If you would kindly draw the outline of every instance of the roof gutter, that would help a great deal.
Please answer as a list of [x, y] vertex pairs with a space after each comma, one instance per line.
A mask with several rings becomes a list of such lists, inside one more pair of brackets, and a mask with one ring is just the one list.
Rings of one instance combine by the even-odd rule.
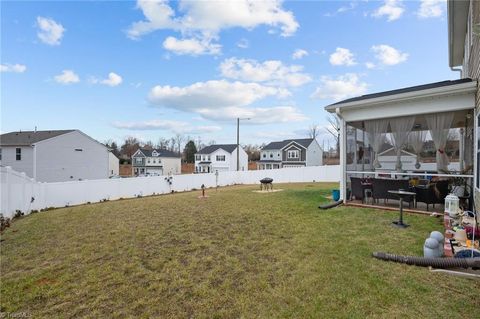
[[327, 106], [325, 109], [331, 112], [335, 111], [339, 115], [341, 111], [337, 109], [347, 108], [351, 109], [355, 108], [370, 107], [375, 105], [400, 102], [422, 98], [429, 98], [443, 96], [453, 94], [474, 93], [476, 90], [477, 84], [476, 80], [471, 82], [463, 83], [446, 87], [446, 86], [430, 89], [397, 94], [368, 99], [346, 103]]

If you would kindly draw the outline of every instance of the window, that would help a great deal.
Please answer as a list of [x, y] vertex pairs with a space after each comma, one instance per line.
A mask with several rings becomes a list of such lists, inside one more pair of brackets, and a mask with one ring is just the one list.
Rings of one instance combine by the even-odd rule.
[[296, 159], [299, 158], [299, 151], [297, 150], [289, 150], [287, 156], [288, 158], [292, 158]]
[[208, 156], [208, 161], [212, 160], [211, 159], [211, 156], [209, 154]]
[[80, 148], [76, 148], [75, 151], [80, 152], [82, 152], [84, 150]]
[[225, 161], [225, 155], [216, 155], [216, 161]]
[[150, 159], [149, 160], [148, 158], [147, 163], [150, 163]]
[[263, 157], [264, 158], [266, 158], [266, 154], [264, 152]]
[[16, 148], [16, 160], [19, 161], [21, 160], [21, 148]]
[[153, 163], [155, 164], [156, 163], [156, 159], [153, 159]]
[[273, 153], [270, 153], [270, 158], [273, 158]]
[[0, 162], [2, 159], [2, 150], [0, 147]]
[[138, 164], [142, 164], [143, 162], [142, 163], [142, 158], [135, 158], [135, 163]]
[[199, 161], [201, 160], [201, 156], [200, 155], [196, 155], [196, 160]]

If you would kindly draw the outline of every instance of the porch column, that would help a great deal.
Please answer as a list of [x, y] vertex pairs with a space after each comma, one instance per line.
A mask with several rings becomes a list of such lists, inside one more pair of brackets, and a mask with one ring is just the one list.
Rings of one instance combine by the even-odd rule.
[[459, 140], [459, 168], [461, 172], [464, 170], [464, 164], [465, 140], [465, 133], [463, 128], [460, 128], [459, 133], [460, 133]]
[[340, 153], [339, 158], [340, 156], [340, 168], [341, 172], [340, 177], [340, 199], [344, 200], [344, 203], [347, 199], [347, 184], [346, 163], [347, 165], [346, 156], [346, 148], [347, 140], [346, 127], [346, 123], [344, 119], [339, 115], [340, 121]]

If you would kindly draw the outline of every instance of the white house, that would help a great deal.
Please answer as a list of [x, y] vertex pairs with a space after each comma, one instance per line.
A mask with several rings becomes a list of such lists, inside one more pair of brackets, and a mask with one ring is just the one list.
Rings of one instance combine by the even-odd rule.
[[[237, 144], [224, 144], [222, 145], [211, 145], [204, 148], [195, 154], [195, 173], [207, 173], [219, 171], [237, 171]], [[248, 155], [242, 147], [239, 147], [238, 151], [239, 159], [239, 170], [243, 171], [248, 170]]]
[[284, 167], [292, 167], [315, 166], [323, 165], [323, 151], [316, 139], [310, 139], [292, 139], [276, 142], [272, 142], [262, 148], [260, 155], [260, 159], [257, 163], [257, 169], [276, 169]]
[[24, 172], [28, 176], [42, 182], [55, 182], [90, 179], [104, 179], [119, 173], [119, 160], [107, 147], [79, 130], [53, 130], [51, 131], [31, 131], [11, 132], [0, 135], [0, 165], [12, 167], [15, 171]]
[[140, 148], [132, 156], [132, 167], [134, 176], [143, 175], [164, 175], [181, 174], [181, 154], [164, 149], [150, 149]]
[[[480, 146], [480, 135], [477, 129], [480, 122], [480, 85], [478, 81], [480, 77], [480, 1], [456, 1], [448, 0], [448, 38], [449, 66], [460, 75], [461, 79], [431, 83], [360, 96], [337, 102], [325, 107], [326, 110], [337, 115], [340, 121], [340, 163], [342, 170], [340, 186], [341, 198], [345, 200], [350, 176], [375, 176], [375, 167], [378, 167], [378, 155], [381, 142], [387, 133], [394, 133], [398, 148], [402, 148], [406, 141], [405, 137], [409, 134], [429, 131], [436, 148], [436, 172], [428, 175], [440, 178], [450, 177], [444, 173], [449, 163], [445, 148], [449, 130], [454, 128], [460, 132], [459, 142], [460, 156], [459, 165], [464, 177], [473, 185], [475, 204], [480, 206]], [[367, 135], [375, 158], [371, 166], [361, 171], [351, 171], [348, 167], [350, 151], [347, 147], [346, 133], [351, 127]], [[391, 173], [393, 174], [423, 177], [422, 173], [408, 172]]]

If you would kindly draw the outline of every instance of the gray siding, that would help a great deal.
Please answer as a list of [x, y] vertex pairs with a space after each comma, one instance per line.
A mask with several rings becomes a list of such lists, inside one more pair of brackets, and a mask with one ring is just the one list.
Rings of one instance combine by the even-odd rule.
[[44, 182], [54, 182], [85, 179], [101, 179], [109, 177], [109, 152], [106, 147], [77, 131], [65, 134], [46, 140], [37, 143], [35, 147], [36, 149], [36, 162], [37, 180]]
[[33, 151], [32, 147], [28, 146], [17, 146], [21, 148], [21, 160], [19, 161], [16, 160], [16, 146], [2, 146], [2, 159], [0, 162], [1, 165], [6, 166], [11, 166], [15, 171], [20, 172], [24, 172], [28, 177], [33, 177]]
[[[284, 149], [282, 153], [282, 161], [285, 162], [291, 162], [289, 163], [296, 162], [304, 162], [306, 159], [306, 150], [299, 146], [294, 144], [295, 145], [291, 145]], [[288, 156], [288, 151], [290, 150], [299, 150], [300, 154], [300, 155], [298, 159], [289, 159]]]
[[480, 23], [480, 1], [470, 1], [470, 9], [471, 19], [468, 23], [472, 22], [472, 25], [467, 26], [466, 45], [470, 44], [470, 49], [466, 48], [465, 53], [469, 52], [468, 56], [465, 56], [463, 68], [466, 72], [463, 72], [463, 77], [468, 77], [474, 79], [480, 79], [480, 36], [472, 35], [472, 26], [476, 24]]

